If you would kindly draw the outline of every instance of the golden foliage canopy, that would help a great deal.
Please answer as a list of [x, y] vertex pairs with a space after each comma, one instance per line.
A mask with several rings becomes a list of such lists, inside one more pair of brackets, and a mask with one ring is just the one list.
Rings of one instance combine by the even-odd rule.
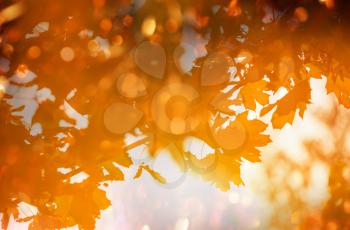
[[[270, 141], [266, 131], [268, 127], [279, 129], [292, 122], [297, 114], [302, 117], [310, 100], [310, 78], [327, 78], [327, 91], [336, 95], [342, 105], [350, 107], [349, 59], [347, 2], [343, 1], [249, 1], [224, 0], [202, 1], [128, 1], [91, 0], [59, 1], [27, 0], [1, 2], [0, 21], [1, 25], [0, 90], [1, 100], [0, 109], [0, 212], [4, 214], [4, 228], [10, 215], [21, 221], [33, 219], [31, 228], [69, 227], [77, 224], [86, 230], [92, 228], [101, 211], [110, 205], [103, 188], [106, 181], [124, 180], [124, 169], [132, 165], [138, 167], [134, 179], [146, 172], [162, 183], [167, 183], [166, 179], [152, 167], [150, 161], [170, 145], [177, 150], [170, 152], [183, 171], [193, 171], [223, 190], [228, 190], [231, 184], [242, 184], [240, 165], [243, 159], [258, 163], [260, 154], [259, 148], [267, 145]], [[215, 152], [202, 158], [185, 149], [182, 142], [189, 136], [198, 138], [210, 146]], [[21, 201], [38, 207], [38, 214], [21, 219], [17, 206]], [[130, 151], [141, 146], [147, 146], [151, 160], [138, 159], [131, 156]], [[73, 176], [88, 175], [81, 183], [74, 183]], [[133, 136], [132, 143], [126, 141], [127, 134]]]

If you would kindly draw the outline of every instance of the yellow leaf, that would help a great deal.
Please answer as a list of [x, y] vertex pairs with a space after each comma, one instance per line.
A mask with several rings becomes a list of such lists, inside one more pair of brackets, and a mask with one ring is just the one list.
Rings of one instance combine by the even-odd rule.
[[97, 204], [99, 209], [101, 210], [105, 209], [109, 207], [111, 203], [107, 198], [106, 196], [106, 192], [102, 190], [98, 189], [95, 189], [93, 193], [93, 199], [96, 204]]

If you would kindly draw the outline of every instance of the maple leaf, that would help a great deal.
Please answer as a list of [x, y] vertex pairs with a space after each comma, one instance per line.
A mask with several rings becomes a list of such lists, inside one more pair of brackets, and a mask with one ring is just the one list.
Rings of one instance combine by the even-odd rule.
[[235, 115], [235, 111], [230, 108], [233, 105], [237, 106], [242, 105], [242, 103], [240, 99], [232, 99], [230, 98], [231, 96], [230, 92], [225, 92], [227, 93], [220, 92], [213, 98], [210, 104], [213, 108], [214, 110], [219, 111], [225, 114], [234, 115]]
[[287, 123], [292, 124], [293, 120], [294, 120], [296, 111], [299, 110], [299, 117], [303, 117], [306, 107], [310, 100], [311, 95], [311, 91], [310, 84], [308, 79], [306, 79], [297, 84], [283, 97], [274, 104], [266, 106], [261, 112], [260, 116], [263, 116], [274, 108], [276, 107], [276, 111], [273, 112], [272, 119], [271, 121], [274, 128], [282, 129]]
[[[215, 149], [214, 157], [210, 155], [201, 160], [195, 159], [193, 160], [197, 168], [203, 169], [208, 167], [208, 165], [216, 165], [209, 170], [208, 169], [200, 175], [207, 180], [211, 181], [218, 187], [223, 190], [228, 190], [231, 182], [234, 184], [238, 185], [242, 183], [240, 176], [240, 170], [241, 158], [244, 158], [252, 162], [260, 161], [260, 151], [256, 148], [266, 146], [271, 141], [268, 135], [262, 133], [267, 129], [267, 125], [261, 121], [257, 120], [247, 120], [248, 112], [243, 113], [238, 115], [235, 120], [231, 121], [227, 118], [214, 120], [217, 122], [210, 128], [212, 130], [210, 136], [203, 132], [196, 132], [195, 136], [203, 140]], [[230, 122], [227, 126], [223, 128], [221, 126], [226, 122]], [[214, 161], [216, 163], [209, 163]]]
[[264, 105], [268, 104], [269, 100], [269, 95], [264, 92], [267, 88], [267, 82], [264, 80], [258, 80], [260, 81], [252, 82], [248, 82], [240, 91], [240, 96], [242, 97], [244, 106], [248, 109], [255, 111], [256, 107], [256, 102], [264, 106]]
[[[226, 191], [230, 189], [232, 183], [236, 185], [240, 185], [243, 184], [240, 174], [240, 164], [241, 166], [240, 160], [235, 157], [231, 155], [227, 155], [218, 153], [217, 160], [213, 169], [199, 175], [206, 180], [210, 181], [221, 190]], [[207, 160], [211, 161], [210, 156], [209, 156], [204, 159], [197, 162], [197, 164], [201, 164], [205, 165]]]
[[350, 79], [346, 76], [342, 77], [338, 76], [335, 76], [331, 73], [329, 73], [327, 80], [326, 88], [328, 93], [334, 93], [338, 100], [340, 104], [344, 105], [344, 107], [349, 108], [350, 108]]
[[38, 215], [34, 216], [33, 221], [28, 228], [33, 229], [49, 229], [57, 227], [65, 228], [67, 227], [71, 227], [77, 224], [82, 228], [87, 229], [94, 229], [95, 221], [99, 216], [101, 211], [109, 207], [110, 203], [106, 196], [106, 192], [96, 187], [91, 182], [84, 182], [83, 184], [77, 185], [69, 189], [71, 193], [70, 195], [57, 195], [53, 201], [53, 203], [50, 202], [46, 211]]

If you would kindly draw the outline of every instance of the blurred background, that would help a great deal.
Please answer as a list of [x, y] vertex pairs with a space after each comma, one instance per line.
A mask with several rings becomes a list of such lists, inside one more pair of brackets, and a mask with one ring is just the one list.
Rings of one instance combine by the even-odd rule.
[[[114, 172], [122, 171], [126, 178], [107, 178], [109, 167], [89, 164], [115, 149], [136, 140], [136, 136], [126, 132], [136, 127], [139, 120], [126, 120], [138, 101], [143, 109], [147, 102], [135, 98], [145, 96], [148, 87], [155, 92], [166, 70], [170, 80], [175, 82], [198, 71], [198, 61], [215, 48], [230, 50], [232, 65], [225, 73], [230, 77], [229, 82], [234, 86], [244, 79], [249, 79], [254, 65], [267, 69], [262, 59], [276, 56], [278, 77], [263, 75], [260, 80], [266, 83], [281, 80], [269, 93], [267, 104], [273, 104], [294, 89], [295, 81], [302, 80], [296, 72], [305, 67], [303, 62], [308, 53], [293, 47], [294, 40], [283, 34], [283, 29], [292, 33], [296, 43], [306, 27], [312, 32], [313, 24], [308, 22], [309, 18], [325, 18], [325, 26], [321, 48], [330, 50], [346, 60], [347, 42], [339, 39], [335, 49], [328, 39], [327, 31], [338, 32], [337, 21], [349, 18], [344, 10], [349, 4], [343, 1], [292, 1], [256, 1], [256, 14], [263, 12], [263, 17], [247, 14], [236, 1], [214, 1], [200, 9], [195, 3], [160, 1], [155, 2], [167, 8], [168, 21], [161, 21], [165, 16], [148, 1], [122, 1], [115, 9], [104, 5], [105, 1], [95, 0], [79, 14], [81, 2], [68, 9], [67, 15], [62, 13], [58, 19], [51, 18], [50, 12], [63, 12], [61, 4], [53, 4], [43, 20], [33, 11], [26, 12], [33, 21], [10, 24], [25, 12], [23, 2], [0, 2], [4, 6], [0, 16], [0, 23], [6, 34], [1, 41], [0, 80], [1, 117], [4, 124], [23, 128], [18, 130], [10, 128], [1, 130], [4, 146], [17, 138], [14, 143], [24, 149], [20, 154], [33, 153], [33, 162], [24, 157], [18, 170], [17, 159], [1, 157], [0, 167], [17, 169], [23, 181], [0, 180], [4, 193], [0, 198], [6, 200], [14, 197], [21, 224], [8, 207], [6, 214], [10, 219], [8, 230], [27, 229], [32, 221], [30, 217], [38, 213], [38, 208], [29, 204], [32, 197], [35, 202], [49, 206], [42, 188], [53, 197], [57, 196], [55, 186], [62, 182], [62, 174], [72, 176], [61, 184], [76, 184], [93, 179], [91, 184], [106, 192], [112, 204], [96, 208], [96, 229], [182, 230], [193, 229], [350, 229], [350, 111], [343, 106], [349, 99], [342, 84], [337, 86], [341, 92], [330, 93], [328, 85], [332, 76], [310, 76], [310, 67], [307, 75], [311, 90], [311, 99], [303, 118], [298, 117], [278, 131], [271, 126], [271, 114], [259, 118], [268, 125], [265, 134], [270, 135], [272, 141], [266, 147], [259, 147], [261, 162], [254, 163], [239, 157], [242, 185], [231, 184], [229, 191], [223, 191], [193, 171], [184, 169], [165, 149], [152, 160], [142, 144], [127, 151], [134, 164], [128, 168], [119, 161]], [[196, 149], [203, 158], [214, 150], [202, 141], [185, 139], [184, 148], [189, 151]], [[264, 106], [253, 100], [254, 109], [240, 105], [235, 108], [235, 116], [249, 110], [249, 116], [256, 118]], [[151, 53], [157, 56], [156, 68], [150, 68], [146, 61], [135, 58], [137, 51], [142, 56]], [[222, 66], [215, 66], [213, 73], [207, 75], [209, 86], [217, 81], [215, 73], [223, 70]], [[106, 112], [114, 101], [125, 101], [124, 107], [116, 103], [122, 113]], [[43, 170], [52, 176], [52, 181], [23, 177], [31, 173], [39, 178], [43, 177]], [[139, 169], [145, 162], [153, 170], [139, 175]], [[159, 43], [175, 52], [164, 54], [161, 45], [155, 49], [152, 42]], [[271, 38], [272, 53], [265, 52], [264, 42]], [[76, 190], [68, 190], [68, 194], [79, 198], [79, 191], [85, 191], [83, 186]], [[78, 202], [77, 213], [84, 213], [84, 198]], [[338, 63], [329, 57], [316, 57], [317, 60], [331, 60], [339, 73]], [[95, 112], [104, 116], [103, 125], [99, 116], [90, 119]], [[120, 133], [126, 136], [120, 143], [115, 140]], [[274, 31], [280, 20], [285, 28]], [[208, 11], [215, 20], [211, 25], [209, 20]], [[239, 20], [243, 14], [249, 25]], [[163, 184], [159, 178], [158, 173], [168, 182]], [[236, 28], [230, 28], [232, 16]], [[3, 148], [0, 153], [7, 154], [10, 150]], [[51, 211], [58, 208], [47, 207], [50, 218]], [[310, 7], [312, 2], [322, 10]], [[47, 10], [39, 4], [40, 13]], [[339, 9], [338, 14], [333, 14], [333, 8]], [[126, 122], [115, 125], [117, 119]], [[256, 49], [260, 41], [263, 49]], [[263, 57], [255, 62], [255, 55]], [[291, 100], [299, 100], [297, 93]], [[40, 162], [45, 166], [40, 168], [36, 160]], [[28, 192], [31, 196], [22, 194], [22, 190]], [[285, 54], [279, 56], [282, 50], [287, 50]], [[172, 132], [182, 132], [181, 127]], [[82, 22], [92, 26], [85, 28]], [[272, 33], [265, 36], [264, 30]], [[170, 67], [164, 68], [168, 60]], [[29, 1], [31, 8], [36, 4]], [[67, 229], [79, 229], [75, 226]], [[60, 43], [53, 43], [56, 38]]]

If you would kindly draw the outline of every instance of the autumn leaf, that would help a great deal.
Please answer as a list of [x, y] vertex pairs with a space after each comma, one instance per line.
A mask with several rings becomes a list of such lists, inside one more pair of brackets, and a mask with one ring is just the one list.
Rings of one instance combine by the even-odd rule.
[[237, 185], [241, 185], [244, 183], [243, 182], [240, 175], [240, 164], [241, 166], [240, 160], [232, 156], [218, 153], [218, 159], [217, 161], [214, 169], [202, 174], [201, 175], [202, 178], [211, 182], [217, 187], [223, 191], [226, 191], [230, 189], [231, 185], [231, 183]]
[[302, 118], [307, 105], [309, 102], [311, 94], [310, 84], [308, 80], [304, 80], [296, 85], [291, 91], [286, 94], [283, 98], [276, 102], [276, 106], [277, 108], [272, 117], [272, 124], [274, 128], [283, 128], [285, 124], [289, 123], [290, 125], [293, 122], [297, 108], [299, 110], [299, 114]]
[[350, 108], [350, 80], [346, 75], [342, 78], [338, 76], [333, 77], [333, 73], [329, 73], [327, 80], [326, 88], [328, 93], [334, 93], [338, 100], [340, 104], [344, 105], [346, 108]]
[[241, 88], [240, 93], [244, 106], [248, 109], [255, 111], [256, 107], [256, 102], [264, 106], [264, 105], [268, 104], [269, 100], [269, 95], [264, 92], [267, 88], [267, 82], [264, 80], [258, 80], [260, 81], [253, 82], [249, 82]]
[[68, 214], [70, 210], [72, 202], [73, 196], [65, 195], [61, 196], [57, 196], [54, 201], [57, 206], [58, 207], [54, 209], [54, 214], [58, 216], [66, 217]]
[[104, 169], [108, 172], [108, 175], [104, 178], [111, 180], [124, 180], [124, 176], [123, 172], [112, 162], [110, 161], [103, 164], [102, 165]]
[[70, 212], [70, 214], [77, 223], [84, 228], [90, 229], [94, 228], [95, 222], [95, 218], [99, 217], [101, 211], [109, 207], [110, 201], [106, 197], [106, 192], [98, 188], [90, 189], [87, 185], [86, 190], [80, 190], [79, 193], [75, 195], [72, 201]]
[[[231, 123], [228, 118], [222, 120], [220, 123], [216, 123], [212, 128], [212, 136], [213, 140], [205, 142], [212, 143], [211, 147], [213, 147], [216, 151], [214, 155], [210, 155], [203, 159], [195, 159], [191, 162], [196, 165], [196, 168], [205, 169], [210, 165], [216, 165], [209, 170], [200, 171], [203, 178], [212, 182], [219, 188], [225, 191], [230, 188], [230, 183], [238, 185], [242, 183], [240, 173], [241, 157], [252, 162], [256, 162], [260, 161], [260, 152], [257, 147], [264, 147], [271, 141], [268, 135], [262, 133], [267, 129], [267, 125], [261, 121], [257, 120], [248, 120], [248, 113], [246, 112], [237, 116], [235, 120], [231, 121]], [[228, 126], [224, 128], [217, 128], [225, 122], [229, 122]], [[198, 134], [195, 136], [202, 139], [209, 138]]]

